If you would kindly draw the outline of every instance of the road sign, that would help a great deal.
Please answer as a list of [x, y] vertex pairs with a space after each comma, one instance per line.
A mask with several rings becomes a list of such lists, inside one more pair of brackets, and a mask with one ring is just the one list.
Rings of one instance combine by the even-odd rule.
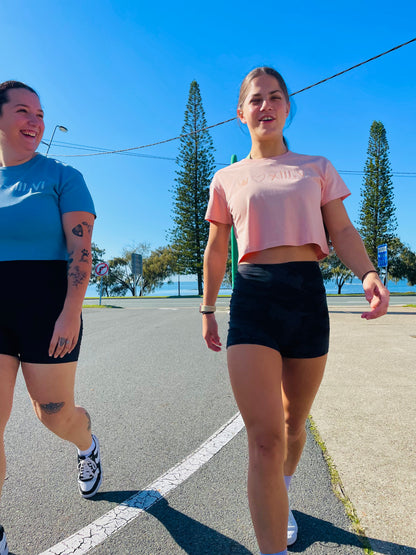
[[387, 251], [387, 244], [382, 244], [377, 247], [378, 255], [378, 267], [381, 268], [387, 268], [388, 264]]
[[98, 276], [104, 276], [108, 273], [109, 269], [109, 267], [107, 263], [103, 262], [99, 262], [95, 267], [95, 274]]
[[144, 274], [143, 273], [143, 271], [142, 254], [132, 253], [131, 265], [132, 267], [132, 272], [135, 276]]

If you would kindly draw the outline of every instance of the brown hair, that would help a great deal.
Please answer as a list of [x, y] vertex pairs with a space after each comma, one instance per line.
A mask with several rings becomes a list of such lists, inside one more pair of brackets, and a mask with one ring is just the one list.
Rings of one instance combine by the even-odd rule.
[[34, 89], [27, 85], [21, 82], [17, 81], [7, 81], [0, 84], [0, 117], [2, 113], [2, 106], [8, 102], [9, 102], [8, 91], [11, 89], [25, 89], [32, 93], [36, 94], [39, 97], [38, 93]]
[[238, 108], [241, 109], [247, 96], [249, 87], [251, 83], [254, 79], [263, 75], [269, 75], [275, 78], [278, 82], [287, 102], [290, 102], [288, 90], [285, 82], [281, 74], [271, 67], [264, 66], [262, 67], [258, 67], [249, 72], [244, 79], [241, 85], [238, 103]]
[[[296, 110], [294, 102], [290, 102], [290, 97], [287, 86], [281, 74], [273, 68], [266, 66], [262, 66], [254, 69], [247, 74], [240, 87], [240, 92], [238, 102], [238, 109], [241, 109], [247, 96], [250, 84], [254, 79], [263, 75], [269, 75], [273, 77], [277, 80], [286, 100], [290, 105], [290, 111], [289, 116], [286, 122], [286, 128], [291, 122]], [[289, 144], [286, 138], [283, 135], [283, 141], [286, 147], [289, 149]]]

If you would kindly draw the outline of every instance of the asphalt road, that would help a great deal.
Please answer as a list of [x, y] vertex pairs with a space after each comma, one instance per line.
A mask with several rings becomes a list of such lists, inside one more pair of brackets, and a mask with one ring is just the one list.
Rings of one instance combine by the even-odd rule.
[[[98, 519], [141, 490], [145, 490], [167, 471], [185, 459], [235, 415], [237, 410], [228, 381], [224, 351], [218, 354], [206, 350], [200, 335], [200, 316], [195, 309], [200, 299], [125, 300], [124, 308], [92, 308], [84, 310], [84, 338], [76, 385], [77, 400], [90, 412], [94, 432], [101, 441], [104, 479], [100, 493], [92, 500], [81, 500], [77, 491], [75, 449], [46, 430], [34, 417], [21, 374], [18, 379], [12, 416], [6, 431], [8, 470], [0, 508], [0, 521], [6, 529], [11, 555], [38, 555]], [[151, 507], [89, 552], [94, 554], [135, 555], [175, 554], [217, 555], [258, 553], [248, 511], [245, 490], [245, 474], [247, 462], [245, 433], [243, 429], [214, 456]], [[300, 539], [289, 551], [296, 553], [318, 554], [335, 553], [348, 554], [363, 553], [359, 539], [351, 530], [342, 505], [332, 493], [328, 471], [319, 448], [310, 436], [291, 489], [292, 508], [301, 528]], [[228, 299], [219, 300], [218, 319], [223, 340], [226, 334]], [[108, 303], [121, 307], [120, 299]]]

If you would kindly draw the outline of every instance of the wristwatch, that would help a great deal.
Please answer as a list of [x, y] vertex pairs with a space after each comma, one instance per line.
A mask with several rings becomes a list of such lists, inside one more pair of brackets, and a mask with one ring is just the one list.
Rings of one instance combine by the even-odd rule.
[[212, 306], [200, 304], [199, 311], [202, 314], [211, 314], [215, 312], [216, 310], [216, 306]]

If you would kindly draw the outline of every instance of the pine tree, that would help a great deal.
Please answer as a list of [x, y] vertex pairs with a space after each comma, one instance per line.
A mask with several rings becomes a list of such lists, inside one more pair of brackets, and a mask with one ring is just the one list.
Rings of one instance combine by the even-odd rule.
[[377, 247], [382, 244], [387, 243], [388, 245], [394, 241], [397, 224], [395, 210], [391, 168], [389, 160], [389, 148], [384, 125], [380, 122], [374, 121], [371, 126], [367, 154], [368, 154], [364, 170], [364, 180], [361, 195], [359, 230], [371, 260], [377, 268]]
[[198, 83], [192, 80], [190, 88], [188, 101], [184, 115], [184, 124], [182, 130], [182, 135], [179, 154], [177, 158], [176, 183], [173, 192], [173, 216], [174, 226], [170, 233], [171, 239], [178, 258], [178, 267], [183, 274], [196, 274], [198, 282], [198, 294], [203, 294], [203, 253], [208, 237], [209, 226], [204, 219], [209, 197], [209, 186], [214, 170], [214, 149], [210, 135], [205, 129], [207, 125]]

